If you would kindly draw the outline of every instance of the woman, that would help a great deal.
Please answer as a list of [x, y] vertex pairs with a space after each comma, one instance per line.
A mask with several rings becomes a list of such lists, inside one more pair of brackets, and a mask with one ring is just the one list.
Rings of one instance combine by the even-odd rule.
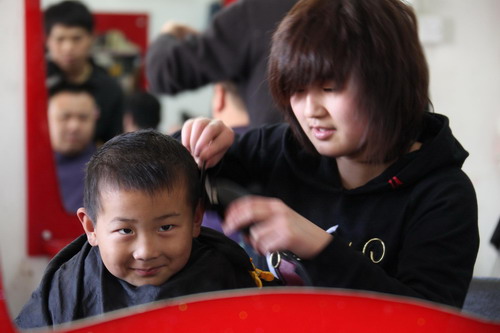
[[473, 186], [461, 167], [468, 154], [452, 135], [446, 117], [429, 112], [429, 78], [427, 64], [418, 38], [416, 17], [412, 9], [399, 0], [305, 0], [298, 2], [281, 23], [274, 35], [269, 67], [270, 88], [275, 100], [287, 117], [288, 124], [270, 126], [251, 131], [237, 140], [229, 129], [219, 122], [201, 118], [188, 121], [181, 130], [183, 143], [200, 163], [216, 167], [210, 172], [235, 180], [244, 185], [260, 185], [262, 195], [240, 198], [227, 209], [223, 227], [227, 234], [250, 226], [248, 240], [254, 249], [263, 254], [279, 251], [289, 251], [300, 257], [313, 285], [375, 291], [421, 298], [458, 307], [462, 306], [471, 277], [478, 248], [477, 203]]

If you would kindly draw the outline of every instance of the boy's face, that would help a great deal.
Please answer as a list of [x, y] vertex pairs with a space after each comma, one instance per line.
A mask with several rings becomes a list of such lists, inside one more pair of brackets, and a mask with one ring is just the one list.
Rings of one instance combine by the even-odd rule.
[[135, 286], [150, 285], [160, 285], [168, 280], [185, 266], [191, 254], [192, 239], [199, 235], [203, 211], [198, 206], [195, 212], [188, 203], [185, 186], [175, 186], [171, 192], [163, 190], [151, 196], [147, 193], [136, 190], [125, 191], [104, 188], [101, 192], [101, 208], [94, 226], [83, 208], [78, 211], [78, 215], [87, 234], [89, 242], [92, 246], [98, 246], [104, 264], [111, 274]]
[[57, 24], [51, 28], [50, 34], [47, 37], [46, 45], [51, 59], [53, 61], [65, 72], [78, 72], [83, 68], [88, 60], [93, 40], [93, 36], [85, 29], [81, 27], [74, 27]]

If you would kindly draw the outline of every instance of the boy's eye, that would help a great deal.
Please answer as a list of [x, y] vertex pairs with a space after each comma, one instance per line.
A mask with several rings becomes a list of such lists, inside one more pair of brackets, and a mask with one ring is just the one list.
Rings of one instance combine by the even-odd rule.
[[128, 228], [123, 228], [118, 230], [119, 233], [124, 235], [128, 235], [132, 234], [132, 230]]
[[160, 231], [168, 231], [172, 229], [173, 227], [173, 225], [164, 225], [160, 227]]

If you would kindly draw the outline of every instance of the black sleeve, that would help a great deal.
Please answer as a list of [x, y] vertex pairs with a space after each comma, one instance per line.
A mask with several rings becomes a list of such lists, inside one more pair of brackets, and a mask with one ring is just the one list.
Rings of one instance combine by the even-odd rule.
[[146, 72], [151, 90], [157, 93], [163, 93], [174, 94], [187, 89], [193, 89], [209, 83], [229, 79], [234, 79], [242, 70], [249, 52], [249, 26], [246, 13], [246, 1], [239, 1], [221, 10], [215, 17], [209, 28], [199, 35], [192, 35], [183, 40], [179, 40], [168, 34], [164, 34], [158, 37], [149, 47], [146, 58]]
[[334, 234], [334, 239], [315, 259], [303, 261], [306, 268], [311, 275], [315, 286], [334, 286], [387, 293], [420, 298], [461, 308], [463, 304], [472, 274], [479, 243], [477, 219], [477, 200], [471, 183], [465, 175], [455, 173], [449, 177], [456, 179], [444, 185], [434, 183], [421, 189], [413, 199], [414, 209], [406, 228], [401, 250], [398, 255], [396, 264], [397, 269], [395, 275], [390, 275], [379, 266], [371, 262], [369, 258], [354, 250], [345, 242]]
[[236, 136], [235, 141], [217, 167], [214, 169], [218, 176], [230, 179], [241, 185], [250, 187], [267, 183], [269, 177], [276, 161], [283, 158], [283, 142], [288, 125], [284, 124], [275, 124], [252, 129], [240, 136]]

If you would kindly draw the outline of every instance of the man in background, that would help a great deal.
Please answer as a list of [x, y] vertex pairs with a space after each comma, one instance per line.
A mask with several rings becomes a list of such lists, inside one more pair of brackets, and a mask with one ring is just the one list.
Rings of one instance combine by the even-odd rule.
[[53, 149], [60, 194], [64, 208], [69, 213], [75, 213], [83, 204], [84, 169], [86, 164], [95, 151], [96, 147], [93, 138], [99, 113], [95, 100], [87, 87], [80, 85], [75, 86], [62, 84], [52, 88], [49, 92], [48, 115], [48, 121], [51, 145]]
[[188, 26], [170, 21], [163, 26], [161, 35], [150, 45], [146, 59], [146, 71], [151, 90], [156, 93], [176, 94], [183, 91], [196, 88], [212, 83], [229, 80], [235, 83], [248, 112], [251, 127], [274, 123], [282, 121], [282, 116], [274, 105], [269, 90], [267, 79], [267, 62], [272, 35], [277, 25], [297, 0], [241, 0], [228, 5], [215, 14], [208, 28], [200, 33]]
[[68, 83], [74, 85], [86, 85], [91, 87], [91, 91], [100, 110], [100, 115], [95, 132], [94, 141], [98, 143], [102, 143], [122, 132], [122, 121], [123, 93], [117, 82], [107, 74], [105, 70], [95, 64], [91, 57], [91, 49], [94, 37], [94, 19], [87, 7], [78, 1], [64, 1], [48, 7], [44, 12], [44, 21], [46, 38], [47, 58], [47, 85], [49, 89], [55, 85], [62, 83]]

